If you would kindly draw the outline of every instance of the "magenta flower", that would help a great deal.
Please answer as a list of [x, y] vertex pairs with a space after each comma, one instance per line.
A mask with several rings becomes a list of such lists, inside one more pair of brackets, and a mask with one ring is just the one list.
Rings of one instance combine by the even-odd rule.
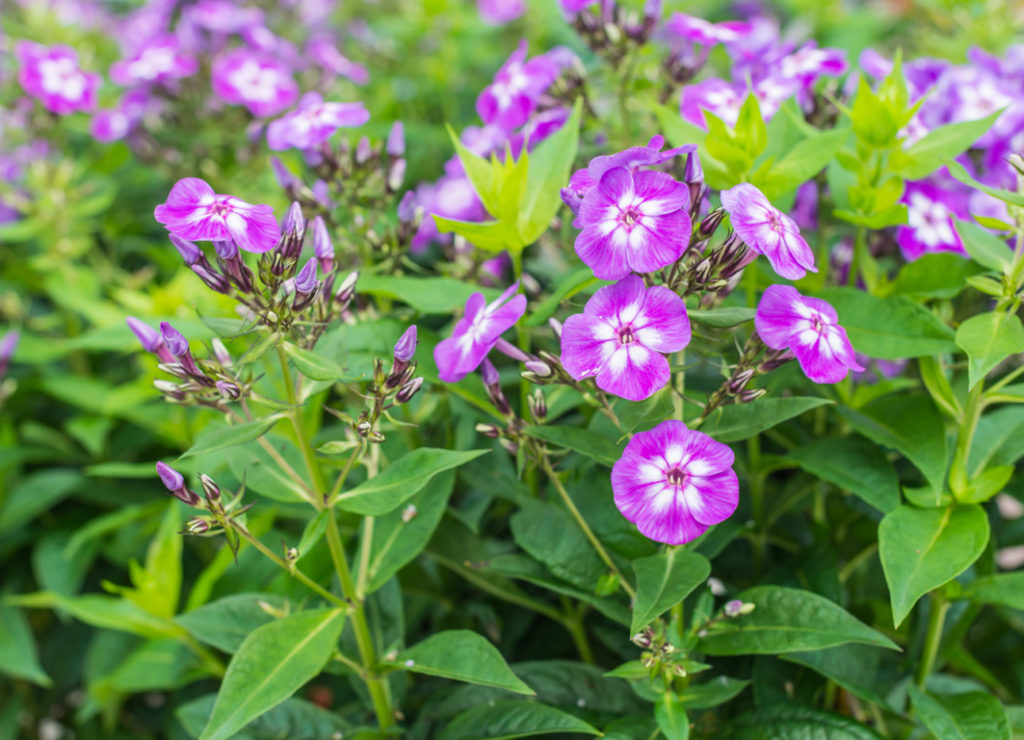
[[791, 218], [774, 207], [754, 185], [743, 183], [721, 193], [722, 204], [729, 216], [733, 228], [751, 250], [766, 256], [775, 272], [782, 277], [793, 280], [803, 278], [808, 271], [817, 272], [813, 251], [801, 236], [797, 225]]
[[476, 102], [477, 111], [484, 123], [497, 125], [508, 132], [526, 123], [536, 106], [538, 98], [557, 78], [563, 66], [574, 58], [571, 54], [566, 55], [563, 50], [556, 49], [527, 61], [527, 45], [524, 39], [497, 73], [492, 84], [482, 91]]
[[130, 117], [124, 112], [118, 109], [103, 109], [95, 112], [92, 117], [90, 127], [90, 133], [97, 141], [106, 143], [122, 139], [129, 133], [133, 123]]
[[738, 118], [739, 112], [746, 96], [746, 86], [735, 85], [719, 78], [709, 78], [698, 83], [684, 87], [680, 100], [680, 112], [683, 119], [702, 129], [708, 129], [704, 111], [710, 112], [730, 126], [734, 126]]
[[265, 117], [277, 115], [293, 105], [298, 97], [299, 89], [287, 66], [273, 57], [243, 49], [235, 49], [216, 58], [212, 67], [212, 88], [215, 94], [225, 102], [245, 105], [254, 116]]
[[309, 92], [302, 97], [296, 109], [269, 124], [267, 130], [267, 141], [270, 149], [277, 151], [293, 148], [305, 150], [312, 149], [326, 141], [341, 127], [354, 127], [364, 125], [369, 119], [370, 115], [361, 102], [350, 103], [332, 102], [324, 102], [319, 92]]
[[219, 195], [203, 180], [196, 178], [184, 178], [176, 183], [164, 204], [157, 206], [154, 213], [156, 220], [165, 226], [169, 232], [187, 240], [216, 241], [233, 241], [238, 248], [255, 253], [263, 253], [275, 247], [281, 235], [280, 228], [270, 205], [252, 205], [230, 195]]
[[581, 203], [578, 222], [582, 229], [575, 242], [575, 251], [599, 279], [621, 279], [633, 271], [644, 273], [655, 271], [677, 260], [687, 248], [691, 232], [691, 222], [687, 211], [690, 205], [688, 189], [665, 173], [650, 171], [632, 172], [625, 167], [615, 167], [605, 172], [596, 187], [587, 192]]
[[37, 98], [49, 110], [60, 115], [65, 115], [78, 111], [91, 111], [96, 106], [96, 92], [101, 82], [99, 75], [82, 71], [79, 67], [77, 54], [72, 48], [65, 46], [47, 47], [27, 41], [18, 41], [15, 46], [15, 55], [18, 61], [18, 79], [25, 92]]
[[670, 366], [663, 354], [680, 351], [690, 343], [691, 330], [684, 302], [679, 296], [662, 286], [646, 288], [641, 277], [631, 275], [615, 284], [600, 288], [587, 303], [582, 314], [571, 315], [564, 323], [561, 336], [562, 363], [568, 373], [577, 380], [594, 376], [598, 388], [631, 401], [643, 401], [665, 386], [670, 378]]
[[716, 24], [712, 23], [700, 18], [676, 12], [665, 22], [665, 29], [689, 41], [709, 46], [721, 43], [735, 43], [751, 33], [752, 29], [751, 24], [743, 21], [728, 21]]
[[500, 25], [512, 21], [526, 13], [526, 5], [524, 0], [477, 0], [478, 9], [484, 22], [490, 25]]
[[852, 346], [843, 327], [839, 325], [836, 311], [824, 300], [803, 296], [792, 286], [772, 285], [767, 288], [762, 296], [755, 314], [755, 327], [758, 334], [767, 346], [776, 350], [791, 349], [808, 379], [818, 383], [835, 383], [845, 378], [849, 369], [860, 372], [864, 369], [856, 360]]
[[307, 55], [324, 70], [348, 79], [358, 85], [365, 85], [369, 80], [369, 73], [366, 67], [350, 60], [341, 53], [329, 38], [323, 37], [312, 38], [308, 44], [306, 50]]
[[169, 34], [163, 34], [149, 41], [133, 55], [112, 65], [110, 71], [110, 79], [118, 85], [127, 86], [150, 83], [161, 83], [189, 77], [197, 73], [199, 67], [197, 59], [184, 51], [176, 37]]
[[20, 331], [12, 329], [4, 334], [0, 340], [0, 379], [2, 379], [6, 373], [12, 357], [20, 339]]
[[488, 305], [482, 293], [473, 293], [466, 302], [464, 317], [457, 323], [452, 336], [439, 342], [435, 347], [434, 356], [441, 380], [445, 382], [457, 382], [478, 367], [498, 341], [502, 333], [513, 326], [525, 313], [527, 301], [524, 294], [515, 295], [519, 285], [517, 281], [497, 299]]
[[946, 252], [966, 253], [959, 235], [955, 228], [954, 217], [968, 218], [964, 194], [945, 189], [928, 182], [913, 182], [907, 184], [902, 200], [908, 207], [908, 223], [897, 228], [896, 239], [906, 260], [915, 260], [927, 253]]
[[635, 434], [612, 469], [611, 480], [616, 505], [625, 518], [636, 524], [640, 532], [652, 540], [673, 545], [688, 543], [701, 535], [712, 525], [720, 523], [732, 515], [738, 505], [739, 489], [737, 477], [732, 468], [734, 454], [729, 447], [698, 431], [690, 430], [679, 420], [667, 420], [651, 430]]

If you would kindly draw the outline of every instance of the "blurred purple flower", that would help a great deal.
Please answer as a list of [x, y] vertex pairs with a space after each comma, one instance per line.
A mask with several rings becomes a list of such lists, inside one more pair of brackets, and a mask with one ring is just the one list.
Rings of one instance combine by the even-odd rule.
[[776, 350], [791, 349], [808, 379], [818, 383], [836, 383], [846, 377], [848, 370], [860, 371], [864, 369], [856, 360], [852, 346], [843, 327], [838, 324], [838, 317], [833, 307], [823, 300], [804, 296], [791, 286], [771, 285], [764, 291], [755, 314], [755, 327], [758, 334], [767, 346]]
[[908, 207], [908, 223], [897, 228], [897, 241], [905, 258], [912, 261], [927, 253], [940, 252], [954, 252], [967, 255], [955, 226], [954, 218], [967, 219], [969, 215], [966, 206], [966, 189], [962, 192], [944, 188], [930, 182], [908, 182], [902, 200]]
[[369, 80], [369, 73], [365, 67], [350, 60], [341, 53], [329, 38], [321, 36], [311, 39], [306, 48], [306, 54], [324, 70], [346, 78], [359, 85], [365, 85]]
[[519, 285], [517, 281], [496, 300], [488, 304], [482, 293], [473, 293], [466, 302], [465, 313], [456, 325], [452, 337], [444, 339], [435, 346], [434, 355], [440, 379], [445, 382], [457, 382], [477, 368], [497, 342], [501, 334], [513, 326], [525, 313], [527, 301], [526, 296], [521, 294], [516, 295]]
[[146, 351], [156, 355], [161, 362], [167, 363], [174, 362], [174, 357], [166, 347], [160, 332], [134, 317], [127, 317], [126, 322], [141, 344]]
[[65, 115], [78, 111], [90, 111], [96, 106], [96, 92], [101, 82], [99, 74], [83, 72], [78, 65], [78, 56], [74, 49], [66, 46], [48, 47], [26, 41], [18, 41], [15, 45], [15, 56], [18, 62], [18, 79], [25, 92], [39, 100], [49, 110], [60, 115]]
[[491, 25], [500, 25], [516, 19], [523, 15], [526, 11], [525, 0], [477, 0], [478, 9], [484, 22]]
[[292, 148], [305, 150], [314, 148], [326, 141], [341, 127], [356, 127], [365, 124], [369, 119], [370, 115], [361, 102], [348, 103], [334, 102], [324, 102], [320, 93], [314, 91], [304, 94], [296, 109], [269, 124], [267, 128], [267, 141], [270, 149], [280, 151]]
[[563, 66], [575, 58], [571, 54], [567, 57], [560, 50], [556, 49], [527, 61], [527, 45], [525, 39], [495, 75], [494, 82], [482, 91], [477, 100], [476, 109], [482, 120], [488, 124], [494, 124], [509, 132], [525, 123], [533, 112], [539, 97], [557, 78]]
[[690, 206], [688, 189], [665, 173], [650, 171], [632, 172], [625, 167], [614, 167], [603, 174], [597, 186], [588, 191], [581, 202], [578, 222], [582, 229], [575, 242], [575, 251], [600, 279], [621, 279], [633, 271], [644, 273], [660, 269], [678, 259], [687, 248], [691, 232], [691, 221], [686, 211]]
[[264, 15], [262, 9], [241, 5], [234, 0], [200, 0], [183, 12], [188, 22], [214, 33], [227, 34], [238, 33], [250, 27], [263, 24]]
[[148, 41], [130, 57], [113, 64], [110, 69], [110, 78], [116, 84], [124, 86], [152, 83], [161, 83], [189, 77], [197, 73], [199, 67], [197, 59], [183, 50], [178, 39], [170, 34], [162, 34]]
[[125, 137], [132, 128], [132, 120], [128, 115], [119, 109], [106, 109], [96, 111], [91, 118], [90, 133], [97, 141], [106, 143], [119, 140]]
[[702, 535], [710, 526], [722, 522], [734, 513], [739, 499], [738, 479], [732, 468], [734, 454], [730, 448], [701, 432], [687, 429], [681, 421], [668, 419], [651, 430], [634, 435], [612, 469], [611, 478], [615, 504], [626, 519], [636, 524], [641, 533], [655, 541], [675, 545], [687, 543]]
[[734, 230], [752, 251], [766, 256], [775, 272], [782, 277], [793, 280], [803, 278], [807, 271], [817, 272], [813, 252], [801, 235], [798, 226], [791, 218], [774, 207], [754, 185], [743, 183], [721, 193], [722, 204], [729, 216]]
[[10, 364], [11, 359], [20, 339], [20, 332], [13, 329], [6, 332], [0, 340], [0, 379], [3, 378]]
[[631, 275], [613, 285], [601, 287], [587, 303], [583, 313], [570, 316], [564, 323], [561, 336], [562, 364], [570, 375], [578, 381], [592, 376], [600, 389], [632, 401], [644, 400], [665, 386], [670, 378], [670, 366], [663, 354], [677, 352], [687, 346], [691, 338], [691, 330], [684, 302], [679, 296], [661, 285], [647, 288], [639, 276]]
[[664, 27], [669, 32], [689, 41], [709, 46], [724, 43], [735, 43], [751, 32], [752, 28], [751, 24], [743, 21], [728, 21], [716, 24], [697, 17], [688, 15], [677, 11], [666, 22]]
[[165, 203], [156, 207], [154, 214], [157, 221], [164, 225], [170, 232], [185, 239], [206, 241], [231, 240], [242, 250], [257, 253], [266, 252], [275, 247], [281, 235], [280, 228], [270, 205], [252, 205], [230, 195], [219, 195], [203, 180], [196, 178], [186, 178], [178, 181], [172, 189]]
[[224, 102], [245, 105], [254, 116], [267, 117], [276, 115], [293, 105], [298, 97], [299, 89], [288, 67], [275, 58], [245, 49], [235, 49], [221, 55], [214, 60], [212, 67], [212, 87], [215, 94]]

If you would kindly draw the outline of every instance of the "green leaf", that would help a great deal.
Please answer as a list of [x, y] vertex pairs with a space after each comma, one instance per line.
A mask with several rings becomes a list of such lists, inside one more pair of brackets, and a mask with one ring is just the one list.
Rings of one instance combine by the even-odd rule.
[[560, 306], [562, 301], [573, 296], [592, 285], [602, 282], [595, 277], [590, 267], [583, 267], [569, 273], [560, 279], [556, 285], [548, 291], [548, 297], [539, 303], [523, 322], [524, 326], [533, 327], [544, 325]]
[[958, 599], [965, 599], [975, 603], [988, 604], [1011, 607], [1015, 609], [1024, 610], [1024, 571], [997, 574], [979, 577], [969, 584], [959, 593], [954, 596]]
[[900, 126], [886, 102], [870, 88], [863, 76], [859, 81], [858, 88], [850, 112], [853, 129], [858, 138], [863, 140], [875, 148], [886, 148], [894, 141]]
[[273, 427], [283, 415], [275, 414], [266, 418], [234, 425], [208, 424], [197, 437], [195, 443], [177, 459], [179, 460], [243, 444], [259, 438]]
[[306, 350], [285, 341], [283, 348], [285, 352], [291, 359], [300, 373], [309, 378], [315, 380], [340, 382], [350, 380], [346, 375], [342, 367], [334, 361], [312, 351]]
[[8, 491], [0, 510], [0, 536], [16, 530], [39, 514], [49, 509], [71, 494], [85, 480], [79, 472], [71, 470], [54, 468], [33, 473], [26, 476]]
[[521, 430], [526, 434], [537, 439], [578, 452], [610, 467], [622, 456], [622, 447], [602, 435], [588, 429], [578, 427], [560, 426], [530, 426]]
[[455, 233], [463, 237], [475, 246], [488, 251], [498, 252], [507, 249], [514, 253], [521, 251], [525, 245], [520, 237], [515, 224], [503, 221], [472, 222], [450, 219], [432, 214], [438, 229], [441, 233]]
[[172, 621], [149, 613], [131, 601], [106, 595], [92, 594], [70, 597], [52, 592], [37, 592], [37, 593], [6, 597], [4, 601], [9, 604], [33, 608], [59, 609], [68, 613], [80, 621], [100, 629], [124, 631], [149, 638], [180, 637], [185, 631]]
[[1005, 241], [974, 223], [957, 220], [955, 225], [965, 249], [974, 261], [981, 265], [990, 269], [1005, 273], [1009, 271], [1013, 254]]
[[608, 570], [599, 558], [587, 539], [565, 511], [551, 504], [539, 501], [527, 500], [522, 502], [520, 510], [511, 516], [510, 523], [515, 543], [532, 557], [545, 565], [554, 575], [587, 591], [593, 592], [599, 580]]
[[1017, 315], [994, 311], [973, 316], [964, 321], [958, 328], [956, 334], [956, 343], [969, 355], [969, 388], [972, 388], [994, 368], [1012, 354], [1024, 352], [1024, 326]]
[[[229, 468], [239, 481], [244, 479], [247, 491], [253, 491], [272, 500], [288, 503], [308, 501], [309, 495], [304, 487], [284, 470], [284, 469], [259, 443], [251, 442], [229, 449], [225, 455]], [[304, 462], [300, 452], [293, 442], [273, 434], [266, 434], [266, 440], [293, 470], [304, 470]]]
[[479, 287], [467, 282], [445, 277], [433, 277], [423, 278], [387, 275], [361, 275], [358, 282], [358, 293], [378, 295], [403, 302], [422, 314], [448, 314], [463, 307], [467, 299], [475, 292], [482, 292], [490, 301], [498, 296], [499, 292], [492, 289]]
[[890, 287], [890, 294], [901, 294], [918, 299], [941, 298], [953, 298], [964, 290], [967, 280], [981, 269], [969, 260], [965, 260], [962, 255], [949, 253], [932, 253], [923, 255], [912, 262], [905, 264]]
[[658, 726], [666, 740], [687, 740], [689, 736], [689, 723], [683, 703], [673, 692], [668, 691], [659, 698], [654, 707], [654, 713]]
[[504, 689], [520, 694], [533, 695], [534, 691], [517, 677], [508, 666], [498, 649], [482, 636], [469, 630], [448, 630], [433, 635], [400, 653], [390, 664], [395, 667], [413, 672]]
[[286, 700], [306, 683], [320, 673], [333, 654], [344, 622], [344, 611], [324, 609], [301, 612], [259, 627], [247, 636], [230, 662], [215, 703], [211, 717], [199, 740], [227, 740], [252, 720]]
[[167, 503], [166, 511], [156, 534], [149, 544], [144, 570], [132, 569], [133, 591], [125, 595], [150, 613], [170, 619], [176, 612], [181, 589], [182, 576], [182, 544], [180, 510], [180, 504], [173, 499]]
[[743, 307], [728, 307], [699, 311], [692, 311], [687, 314], [691, 321], [702, 325], [714, 328], [729, 328], [754, 319], [755, 309]]
[[1024, 207], [1024, 195], [1010, 191], [987, 186], [977, 181], [969, 174], [964, 166], [950, 158], [945, 164], [950, 174], [956, 179], [976, 189], [986, 193], [1006, 203], [1020, 207]]
[[749, 92], [740, 109], [734, 129], [737, 142], [748, 154], [752, 160], [757, 158], [765, 149], [768, 141], [766, 124], [761, 113], [757, 97]]
[[744, 440], [814, 408], [833, 403], [829, 399], [806, 397], [781, 397], [779, 398], [764, 398], [748, 404], [734, 404], [723, 407], [709, 416], [700, 429], [720, 442], [726, 443]]
[[852, 492], [869, 504], [885, 514], [900, 505], [899, 484], [897, 476], [885, 453], [877, 446], [858, 436], [816, 440], [789, 452], [787, 457], [809, 473], [832, 483], [843, 490]]
[[786, 740], [885, 740], [876, 731], [845, 716], [792, 703], [771, 706], [746, 713], [729, 722], [726, 733], [729, 740]]
[[865, 625], [832, 601], [808, 591], [778, 586], [757, 586], [735, 597], [745, 603], [753, 603], [756, 607], [749, 614], [729, 619], [716, 625], [699, 643], [700, 650], [710, 655], [774, 654], [821, 649], [852, 642], [894, 649], [899, 649], [891, 640]]
[[1014, 472], [1014, 467], [1010, 465], [1004, 465], [987, 469], [969, 481], [966, 491], [956, 497], [962, 503], [983, 503], [1002, 491], [1010, 480]]
[[[817, 297], [824, 299], [835, 308], [841, 325], [845, 328], [855, 349], [871, 357], [883, 359], [899, 359], [944, 353], [954, 351], [954, 332], [928, 310], [906, 296], [898, 295], [881, 298], [856, 288], [832, 288], [817, 292]], [[884, 315], [884, 322], [878, 319]]]
[[880, 445], [896, 449], [920, 470], [936, 493], [936, 501], [945, 481], [947, 451], [942, 418], [929, 398], [921, 395], [903, 395], [878, 399], [855, 411], [844, 406], [838, 407], [839, 413], [860, 433]]
[[577, 150], [581, 112], [581, 98], [577, 98], [569, 118], [558, 131], [538, 145], [529, 155], [529, 166], [525, 190], [518, 205], [519, 210], [518, 225], [523, 242], [528, 245], [536, 241], [548, 228], [561, 206], [560, 190], [568, 181]]
[[[367, 567], [367, 593], [372, 593], [381, 587], [403, 567], [419, 555], [428, 543], [443, 515], [454, 486], [455, 476], [454, 471], [446, 471], [434, 477], [422, 490], [409, 500], [409, 505], [415, 508], [403, 507], [376, 519], [373, 528], [369, 563]], [[353, 569], [358, 570], [361, 566], [358, 560]]]
[[636, 559], [632, 564], [637, 577], [636, 599], [633, 608], [631, 634], [635, 634], [674, 605], [680, 602], [699, 585], [706, 581], [710, 573], [710, 564], [704, 556], [694, 552], [689, 552], [676, 547], [668, 547], [665, 551], [652, 556]]
[[278, 595], [257, 593], [226, 596], [178, 616], [175, 621], [201, 642], [231, 654], [235, 653], [248, 635], [258, 628], [274, 620], [273, 616], [260, 607], [259, 602], [264, 602], [276, 609], [286, 608], [287, 600]]
[[379, 516], [392, 511], [418, 492], [437, 474], [443, 471], [458, 467], [491, 451], [489, 450], [475, 450], [461, 451], [424, 447], [411, 451], [388, 465], [380, 474], [353, 488], [340, 494], [334, 501], [338, 508], [367, 516]]
[[473, 708], [452, 720], [438, 736], [438, 740], [497, 740], [564, 733], [600, 735], [599, 731], [588, 723], [568, 713], [537, 702], [506, 700], [481, 705]]
[[164, 691], [177, 689], [191, 682], [196, 676], [198, 667], [196, 657], [182, 641], [173, 639], [146, 641], [134, 651], [110, 673], [90, 685], [90, 692], [99, 693], [103, 690], [110, 690], [125, 694], [152, 691]]
[[[338, 715], [305, 700], [293, 697], [262, 715], [248, 724], [238, 734], [234, 735], [233, 740], [323, 740], [346, 737], [352, 726]], [[216, 694], [208, 694], [178, 707], [174, 714], [191, 737], [198, 738], [210, 717], [216, 698]]]
[[1000, 110], [980, 119], [949, 124], [932, 130], [904, 151], [895, 164], [897, 173], [907, 180], [916, 180], [921, 179], [941, 168], [949, 160], [958, 156], [969, 148], [990, 128], [992, 124], [1004, 111]]
[[782, 659], [808, 668], [833, 681], [857, 697], [882, 707], [889, 707], [889, 702], [873, 689], [881, 660], [884, 654], [882, 650], [854, 643], [827, 648], [828, 649], [784, 654]]
[[448, 125], [448, 132], [461, 164], [477, 195], [489, 213], [496, 214], [498, 210], [498, 197], [500, 185], [498, 169], [493, 162], [474, 153], [462, 144], [458, 136], [452, 128]]
[[709, 709], [729, 702], [743, 691], [751, 682], [747, 680], [737, 679], [722, 675], [700, 684], [691, 684], [677, 694], [684, 707], [693, 710]]
[[752, 178], [752, 182], [761, 189], [770, 200], [776, 199], [794, 190], [801, 184], [810, 180], [822, 170], [832, 159], [849, 136], [849, 128], [842, 128], [808, 136], [800, 141], [780, 159], [765, 167], [766, 173], [758, 177]]
[[989, 694], [977, 691], [939, 696], [934, 696], [924, 693], [911, 682], [908, 686], [909, 695], [915, 711], [931, 733], [940, 740], [1011, 740], [1011, 728], [1005, 711], [999, 701]]
[[879, 554], [889, 589], [895, 626], [899, 627], [920, 597], [929, 591], [945, 584], [967, 569], [981, 554], [989, 540], [989, 524], [984, 510], [977, 504], [963, 506], [921, 509], [904, 505], [886, 515], [879, 526]]
[[0, 671], [13, 678], [27, 680], [45, 688], [52, 686], [52, 681], [40, 665], [38, 658], [35, 640], [27, 620], [21, 611], [15, 607], [0, 604]]

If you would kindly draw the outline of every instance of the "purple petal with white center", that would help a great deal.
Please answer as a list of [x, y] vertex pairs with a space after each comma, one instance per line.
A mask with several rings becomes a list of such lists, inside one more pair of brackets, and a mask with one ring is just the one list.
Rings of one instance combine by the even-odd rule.
[[755, 315], [755, 330], [768, 347], [777, 350], [787, 349], [796, 325], [810, 316], [809, 312], [804, 307], [799, 293], [794, 287], [776, 284], [768, 287], [760, 299]]
[[692, 334], [684, 300], [664, 286], [655, 286], [647, 290], [642, 310], [634, 321], [636, 341], [658, 352], [669, 353], [680, 351], [689, 344]]
[[734, 230], [751, 249], [766, 256], [774, 269], [779, 275], [788, 279], [799, 279], [805, 276], [807, 271], [816, 272], [813, 252], [800, 234], [795, 222], [773, 206], [758, 189], [747, 183], [743, 183], [721, 193], [722, 206], [729, 215]]
[[614, 326], [588, 313], [571, 315], [563, 324], [561, 339], [562, 365], [574, 379], [579, 380], [596, 375], [614, 352], [616, 347]]
[[631, 401], [639, 401], [647, 399], [667, 384], [670, 378], [670, 368], [667, 358], [635, 342], [630, 344], [623, 345], [613, 351], [596, 376], [596, 384], [600, 389]]

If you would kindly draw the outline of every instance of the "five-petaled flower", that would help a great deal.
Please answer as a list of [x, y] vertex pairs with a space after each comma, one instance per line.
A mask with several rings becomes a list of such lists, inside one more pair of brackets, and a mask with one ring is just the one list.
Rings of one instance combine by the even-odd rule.
[[60, 115], [65, 115], [78, 111], [89, 111], [96, 107], [96, 92], [102, 80], [98, 74], [85, 72], [80, 69], [77, 54], [74, 49], [62, 45], [47, 47], [27, 41], [20, 41], [15, 44], [15, 55], [18, 61], [18, 79], [25, 92], [39, 99], [48, 110]]
[[632, 275], [615, 284], [599, 289], [587, 303], [583, 313], [571, 316], [564, 323], [561, 336], [562, 363], [568, 373], [577, 380], [594, 376], [598, 388], [631, 401], [644, 400], [665, 386], [670, 378], [670, 366], [663, 354], [681, 351], [691, 340], [691, 330], [684, 302], [679, 296], [662, 286], [646, 288], [641, 277]]
[[263, 117], [277, 115], [295, 103], [300, 89], [292, 76], [291, 71], [284, 63], [270, 56], [244, 49], [235, 49], [220, 56], [213, 62], [211, 82], [214, 93], [225, 102], [245, 105], [253, 115]]
[[766, 256], [775, 272], [782, 277], [793, 280], [803, 278], [808, 271], [817, 272], [813, 251], [800, 234], [798, 226], [791, 218], [774, 207], [759, 189], [749, 184], [743, 183], [721, 193], [722, 206], [729, 215], [734, 230], [753, 251]]
[[701, 432], [688, 429], [682, 421], [668, 419], [651, 430], [635, 434], [612, 469], [611, 478], [615, 504], [623, 515], [637, 526], [640, 532], [652, 540], [674, 545], [690, 542], [704, 533], [710, 526], [725, 521], [735, 510], [738, 503], [738, 479], [732, 468], [734, 454], [730, 448]]
[[312, 149], [326, 141], [341, 127], [354, 127], [364, 125], [369, 119], [370, 115], [361, 102], [346, 103], [338, 102], [324, 102], [319, 92], [305, 93], [296, 109], [269, 124], [267, 130], [267, 141], [270, 149], [278, 151], [294, 148], [304, 150]]
[[590, 267], [598, 278], [616, 280], [626, 277], [632, 271], [643, 273], [653, 272], [672, 263], [680, 257], [688, 246], [692, 225], [687, 211], [690, 204], [688, 188], [665, 173], [653, 171], [631, 172], [627, 167], [614, 167], [605, 172], [596, 186], [585, 194], [580, 205], [578, 222], [582, 229], [575, 242], [575, 250], [584, 263]]
[[497, 299], [488, 305], [482, 293], [473, 293], [466, 302], [465, 313], [456, 326], [452, 336], [439, 342], [435, 347], [434, 358], [439, 371], [439, 378], [445, 382], [457, 382], [478, 367], [498, 341], [502, 333], [514, 325], [525, 312], [527, 300], [524, 294], [515, 295], [519, 285], [517, 281]]
[[755, 327], [758, 334], [768, 347], [778, 350], [790, 349], [808, 378], [817, 383], [836, 383], [846, 377], [849, 369], [860, 371], [864, 369], [856, 360], [852, 346], [843, 327], [838, 324], [838, 318], [834, 308], [824, 300], [803, 296], [792, 286], [772, 285], [765, 290], [755, 314]]
[[165, 226], [169, 232], [184, 239], [208, 241], [219, 240], [232, 240], [239, 248], [249, 252], [262, 253], [274, 248], [281, 235], [280, 228], [270, 205], [252, 205], [233, 196], [216, 194], [208, 183], [198, 178], [184, 178], [174, 185], [165, 203], [157, 206], [154, 213], [156, 220]]

